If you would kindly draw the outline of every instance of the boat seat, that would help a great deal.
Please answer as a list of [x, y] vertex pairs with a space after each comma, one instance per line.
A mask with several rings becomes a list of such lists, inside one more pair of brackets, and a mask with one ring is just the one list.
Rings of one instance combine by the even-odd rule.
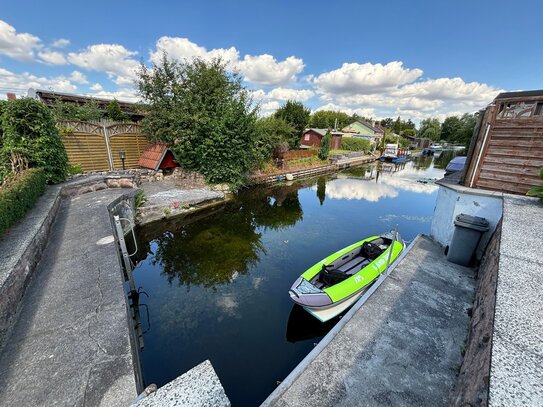
[[367, 258], [357, 256], [350, 261], [339, 267], [336, 269], [350, 275], [354, 274], [360, 270], [370, 262]]

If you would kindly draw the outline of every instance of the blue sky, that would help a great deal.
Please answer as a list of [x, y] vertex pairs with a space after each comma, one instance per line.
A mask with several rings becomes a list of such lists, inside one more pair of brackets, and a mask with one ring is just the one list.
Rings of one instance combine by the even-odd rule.
[[543, 50], [540, 26], [543, 13], [543, 2], [530, 0], [521, 2], [489, 1], [327, 1], [223, 1], [142, 2], [6, 1], [0, 9], [0, 95], [10, 90], [23, 95], [29, 86], [129, 100], [135, 99], [133, 70], [142, 59], [148, 66], [164, 50], [175, 59], [222, 56], [231, 68], [240, 71], [262, 107], [262, 114], [268, 114], [289, 98], [299, 100], [313, 109], [326, 108], [377, 117], [402, 115], [416, 120], [474, 111], [485, 106], [502, 90], [538, 89], [542, 87]]

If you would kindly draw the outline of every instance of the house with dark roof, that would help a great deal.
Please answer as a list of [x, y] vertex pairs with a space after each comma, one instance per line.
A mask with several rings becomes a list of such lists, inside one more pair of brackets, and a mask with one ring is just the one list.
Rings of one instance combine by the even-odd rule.
[[[301, 138], [300, 145], [301, 148], [309, 148], [313, 147], [320, 148], [322, 145], [322, 139], [328, 131], [328, 129], [308, 128], [303, 134]], [[342, 149], [342, 140], [343, 132], [331, 131], [331, 149]]]
[[[53, 105], [58, 101], [72, 104], [83, 105], [87, 103], [95, 103], [99, 109], [106, 111], [108, 105], [114, 99], [100, 98], [96, 97], [59, 92], [47, 90], [33, 89], [32, 88], [28, 90], [27, 96], [40, 101], [49, 106]], [[138, 122], [145, 116], [138, 110], [138, 104], [130, 102], [117, 100], [120, 108], [133, 122]]]

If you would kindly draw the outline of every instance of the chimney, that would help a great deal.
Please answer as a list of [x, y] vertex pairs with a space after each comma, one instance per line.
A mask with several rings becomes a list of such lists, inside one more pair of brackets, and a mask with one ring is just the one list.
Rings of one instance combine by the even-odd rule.
[[16, 94], [12, 93], [7, 93], [6, 96], [7, 94], [7, 99], [10, 100], [15, 100], [16, 98]]

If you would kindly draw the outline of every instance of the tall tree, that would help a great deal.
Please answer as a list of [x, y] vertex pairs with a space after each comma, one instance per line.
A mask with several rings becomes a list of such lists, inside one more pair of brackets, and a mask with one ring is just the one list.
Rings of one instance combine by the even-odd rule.
[[310, 110], [308, 109], [300, 102], [289, 100], [274, 113], [274, 117], [283, 119], [296, 129], [296, 135], [289, 143], [290, 147], [294, 148], [299, 146], [301, 136], [309, 122], [310, 114]]
[[441, 132], [440, 123], [437, 118], [427, 118], [422, 121], [420, 128], [418, 132], [418, 136], [422, 138], [427, 138], [437, 142], [440, 138]]
[[352, 117], [347, 114], [343, 112], [338, 111], [334, 111], [322, 110], [314, 113], [310, 116], [309, 127], [329, 129], [333, 129], [337, 119], [337, 128], [341, 129], [345, 127], [353, 121]]
[[201, 172], [209, 182], [228, 182], [240, 186], [254, 161], [253, 141], [255, 132], [256, 112], [248, 93], [242, 85], [240, 75], [226, 71], [226, 64], [219, 59], [208, 61], [196, 58], [189, 62], [172, 62], [164, 54], [161, 61], [151, 69], [142, 64], [138, 73], [138, 91], [143, 100], [147, 101], [149, 111], [143, 121], [144, 130], [152, 140], [170, 142], [179, 161], [185, 168]]
[[441, 139], [445, 140], [449, 142], [454, 142], [458, 138], [462, 128], [462, 121], [456, 116], [450, 116], [445, 119], [441, 126]]

